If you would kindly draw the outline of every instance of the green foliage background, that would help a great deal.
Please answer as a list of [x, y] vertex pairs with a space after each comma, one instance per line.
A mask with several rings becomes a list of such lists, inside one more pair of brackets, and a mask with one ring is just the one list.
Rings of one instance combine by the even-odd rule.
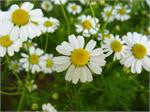
[[[149, 111], [149, 73], [143, 70], [143, 72], [139, 75], [130, 73], [130, 70], [120, 65], [118, 61], [113, 62], [111, 57], [109, 57], [101, 75], [94, 75], [93, 81], [89, 83], [79, 83], [75, 85], [64, 80], [65, 72], [61, 73], [45, 74], [41, 73], [37, 74], [32, 74], [31, 76], [35, 81], [38, 86], [38, 90], [30, 93], [26, 91], [25, 96], [23, 100], [22, 110], [34, 110], [32, 106], [33, 104], [37, 104], [38, 106], [37, 110], [41, 110], [41, 105], [48, 102], [52, 103], [57, 110], [66, 111], [89, 111], [116, 110], [138, 110]], [[128, 4], [132, 10], [131, 14], [131, 18], [125, 22], [115, 21], [107, 25], [107, 29], [113, 34], [119, 34], [120, 36], [124, 35], [128, 32], [139, 32], [148, 35], [149, 33], [147, 29], [149, 25], [149, 19], [150, 15], [148, 6], [144, 0], [132, 0], [135, 1], [131, 4], [128, 0], [119, 1], [123, 4]], [[60, 55], [54, 50], [58, 44], [67, 39], [68, 35], [67, 29], [68, 27], [65, 20], [64, 16], [62, 12], [61, 6], [54, 6], [53, 11], [49, 12], [42, 11], [46, 17], [54, 17], [60, 20], [60, 27], [55, 33], [51, 34], [43, 34], [39, 37], [33, 39], [33, 42], [37, 43], [39, 48], [44, 49], [46, 40], [46, 36], [49, 36], [48, 41], [49, 41], [47, 53], [52, 53], [56, 56]], [[8, 63], [6, 63], [6, 58], [1, 58], [1, 91], [7, 91], [11, 93], [20, 92], [22, 87], [18, 87], [19, 83], [13, 74], [8, 68]], [[9, 95], [1, 94], [1, 104], [2, 110], [16, 110], [18, 103], [20, 99], [20, 95]], [[70, 28], [69, 34], [76, 34], [74, 25], [77, 21], [77, 17], [69, 14], [65, 7]], [[97, 4], [92, 6], [96, 17], [99, 18], [102, 27], [104, 23], [100, 13], [103, 11], [104, 5], [102, 5], [98, 2]], [[10, 1], [1, 1], [2, 10], [7, 10], [11, 5], [15, 3], [20, 4], [20, 1], [8, 0]], [[89, 6], [83, 6], [83, 12], [79, 15], [84, 14], [93, 15]], [[19, 75], [24, 82], [26, 74], [23, 70]], [[33, 0], [35, 7], [40, 8], [40, 2], [36, 0]], [[11, 60], [20, 58], [20, 53], [15, 53], [17, 54], [11, 58]], [[104, 2], [113, 5], [114, 1], [108, 0]], [[93, 37], [90, 37], [96, 40], [97, 36]], [[100, 46], [99, 41], [97, 45], [98, 48]], [[74, 1], [78, 3], [80, 1]], [[91, 38], [87, 38], [88, 41]], [[19, 52], [23, 52], [23, 48], [22, 50]]]

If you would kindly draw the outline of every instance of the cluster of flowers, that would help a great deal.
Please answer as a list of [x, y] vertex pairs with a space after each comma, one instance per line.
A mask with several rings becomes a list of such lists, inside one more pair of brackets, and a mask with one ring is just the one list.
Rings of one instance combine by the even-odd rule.
[[[147, 37], [137, 33], [129, 33], [121, 38], [122, 37], [110, 35], [101, 42], [101, 47], [96, 48], [96, 40], [90, 40], [86, 45], [84, 37], [89, 37], [98, 33], [100, 26], [98, 18], [87, 15], [82, 15], [78, 17], [79, 23], [75, 24], [76, 32], [82, 34], [77, 36], [73, 34], [68, 36], [68, 42], [65, 41], [56, 47], [56, 49], [62, 56], [53, 57], [53, 54], [47, 54], [35, 44], [31, 44], [33, 45], [29, 47], [28, 43], [33, 41], [28, 41], [41, 35], [43, 33], [47, 32], [52, 33], [56, 31], [59, 26], [59, 20], [55, 18], [51, 17], [50, 18], [44, 17], [41, 9], [33, 9], [34, 5], [28, 2], [24, 2], [21, 6], [16, 5], [12, 5], [7, 12], [0, 12], [2, 18], [0, 18], [0, 57], [4, 57], [5, 55], [14, 56], [15, 52], [19, 52], [20, 48], [23, 46], [22, 43], [27, 43], [24, 48], [26, 48], [27, 53], [21, 53], [22, 58], [18, 62], [14, 61], [12, 62], [13, 66], [9, 67], [15, 69], [19, 72], [21, 67], [27, 71], [31, 70], [30, 71], [34, 74], [42, 71], [45, 73], [52, 73], [53, 71], [62, 72], [68, 69], [65, 78], [68, 81], [72, 81], [75, 85], [79, 80], [82, 82], [92, 81], [93, 79], [92, 73], [101, 74], [102, 68], [106, 63], [105, 59], [112, 54], [114, 54], [114, 60], [120, 60], [120, 63], [126, 67], [131, 67], [131, 73], [141, 73], [143, 67], [146, 71], [150, 71], [150, 42]], [[130, 18], [122, 15], [127, 13], [131, 10], [126, 10], [126, 6], [122, 9], [118, 9], [123, 7], [120, 4], [115, 7], [115, 9], [113, 13], [112, 8], [108, 8], [108, 6], [106, 6], [109, 11], [104, 9], [105, 14], [110, 16], [112, 12], [113, 18], [116, 11], [120, 12], [121, 15], [115, 17], [117, 18], [121, 17], [120, 20]], [[73, 3], [74, 4], [69, 4], [67, 8], [69, 12], [77, 10], [79, 10], [71, 13], [75, 14], [81, 11], [81, 7]], [[59, 5], [59, 2], [56, 0], [55, 3]], [[44, 3], [42, 3], [42, 6], [45, 6]], [[63, 0], [60, 2], [65, 3]]]

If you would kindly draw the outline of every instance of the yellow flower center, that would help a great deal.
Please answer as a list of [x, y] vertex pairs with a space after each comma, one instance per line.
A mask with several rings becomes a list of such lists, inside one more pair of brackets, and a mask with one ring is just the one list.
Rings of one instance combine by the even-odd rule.
[[31, 64], [38, 64], [39, 62], [39, 56], [35, 54], [34, 54], [30, 55], [30, 56], [29, 60]]
[[48, 20], [44, 22], [44, 26], [46, 27], [50, 27], [54, 24], [50, 21]]
[[19, 9], [15, 10], [12, 14], [11, 18], [13, 23], [17, 25], [24, 25], [28, 23], [29, 21], [29, 16], [28, 12], [22, 9]]
[[0, 39], [0, 45], [2, 45], [4, 47], [8, 47], [12, 45], [13, 43], [13, 41], [11, 41], [9, 35], [4, 35], [6, 36], [2, 36]]
[[126, 10], [123, 6], [122, 8], [118, 10], [118, 13], [122, 15], [126, 14]]
[[135, 58], [140, 59], [144, 58], [146, 56], [147, 50], [144, 45], [140, 44], [135, 44], [132, 49], [132, 54], [133, 54]]
[[53, 61], [51, 59], [47, 59], [46, 62], [46, 66], [47, 68], [51, 68], [53, 65]]
[[111, 11], [106, 11], [106, 13], [105, 13], [107, 17], [111, 16]]
[[114, 40], [111, 44], [111, 49], [115, 52], [120, 52], [122, 49], [122, 45], [118, 40]]
[[76, 5], [72, 5], [71, 8], [74, 12], [75, 11], [77, 10], [77, 6]]
[[86, 20], [84, 21], [83, 21], [82, 25], [85, 29], [89, 29], [93, 26], [92, 25], [90, 20]]
[[72, 52], [71, 57], [71, 62], [76, 66], [83, 66], [87, 64], [90, 58], [90, 56], [89, 52], [85, 49], [79, 48], [80, 49], [76, 49]]

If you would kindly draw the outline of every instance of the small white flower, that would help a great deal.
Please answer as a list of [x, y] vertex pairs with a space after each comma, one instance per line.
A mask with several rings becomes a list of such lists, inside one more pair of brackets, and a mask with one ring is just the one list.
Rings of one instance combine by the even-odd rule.
[[43, 33], [48, 32], [52, 33], [56, 30], [57, 30], [60, 23], [59, 24], [59, 20], [57, 20], [57, 19], [52, 17], [48, 18], [44, 17], [41, 22], [40, 25], [41, 29]]
[[22, 69], [22, 64], [20, 63], [16, 60], [15, 61], [11, 61], [9, 65], [9, 69], [13, 71], [14, 72], [18, 72], [19, 73]]
[[122, 59], [122, 58], [125, 54], [126, 56], [125, 51], [126, 46], [125, 46], [123, 41], [118, 37], [120, 36], [114, 36], [116, 37], [112, 36], [111, 38], [105, 38], [104, 43], [102, 46], [104, 52], [107, 53], [106, 56], [109, 56], [114, 53], [114, 60], [118, 59], [118, 60]]
[[40, 22], [43, 15], [42, 10], [40, 9], [33, 9], [34, 5], [32, 3], [28, 2], [24, 2], [19, 8], [19, 6], [15, 4], [11, 6], [9, 10], [9, 14], [8, 19], [12, 22], [14, 26], [12, 30], [11, 35], [17, 37], [21, 37], [19, 38], [23, 41], [27, 41], [29, 37], [30, 40], [31, 39], [35, 38], [35, 37], [40, 35], [41, 33], [40, 29], [39, 28], [36, 24], [38, 24]]
[[30, 55], [23, 53], [21, 55], [23, 58], [20, 59], [20, 63], [24, 64], [22, 65], [25, 70], [28, 71], [30, 68], [31, 72], [32, 73], [34, 74], [36, 72], [40, 72], [41, 70], [39, 63], [40, 63], [41, 59], [41, 57], [43, 54], [44, 53], [43, 50], [42, 50], [38, 48], [30, 47], [29, 49], [29, 53]]
[[115, 12], [115, 17], [117, 20], [124, 21], [129, 19], [130, 17], [129, 13], [131, 12], [131, 9], [129, 9], [128, 5], [123, 6], [122, 4], [118, 4], [115, 6], [116, 14]]
[[40, 65], [42, 69], [43, 72], [44, 70], [44, 73], [52, 73], [54, 70], [53, 55], [51, 54], [45, 54], [45, 55], [41, 57]]
[[133, 33], [127, 33], [127, 35], [123, 37], [124, 40], [127, 46], [126, 51], [127, 49], [126, 54], [121, 61], [122, 64], [126, 67], [131, 67], [131, 72], [134, 73], [140, 73], [142, 72], [142, 68], [143, 68], [147, 71], [150, 71], [150, 42], [147, 38], [147, 37], [135, 32]]
[[[79, 36], [71, 35], [69, 37], [69, 42], [64, 41], [62, 44], [57, 46], [56, 49], [59, 53], [63, 54], [65, 56], [60, 56], [56, 57], [53, 59], [54, 61], [56, 71], [59, 72], [66, 71], [64, 70], [68, 69], [65, 78], [65, 80], [70, 81], [72, 81], [75, 85], [80, 79], [82, 83], [89, 82], [93, 80], [93, 77], [91, 71], [95, 73], [96, 74], [101, 74], [102, 70], [102, 68], [101, 67], [105, 65], [106, 61], [105, 60], [105, 55], [103, 54], [103, 50], [100, 48], [98, 48], [94, 49], [96, 45], [96, 41], [92, 40], [89, 41], [85, 47], [85, 41], [83, 36]], [[90, 71], [89, 69], [90, 67]]]
[[45, 104], [43, 104], [42, 107], [43, 112], [57, 112], [57, 110], [49, 103]]
[[78, 33], [81, 33], [82, 31], [83, 36], [88, 37], [92, 36], [90, 35], [94, 35], [98, 32], [100, 25], [99, 24], [99, 20], [96, 18], [89, 16], [91, 15], [85, 16], [87, 15], [83, 15], [78, 18], [79, 22], [79, 23], [75, 25], [76, 29], [77, 34]]
[[13, 56], [15, 52], [19, 52], [19, 51], [22, 46], [22, 41], [15, 35], [11, 35], [12, 27], [13, 29], [13, 23], [12, 25], [9, 21], [5, 22], [7, 21], [1, 23], [0, 21], [0, 57], [3, 57], [8, 53], [9, 56]]
[[107, 18], [109, 23], [110, 22], [114, 21], [114, 18], [115, 10], [112, 10], [112, 6], [108, 5], [106, 5], [106, 8], [105, 6], [103, 13], [102, 11], [102, 16], [105, 22], [106, 20], [107, 22]]
[[29, 92], [31, 92], [37, 89], [37, 85], [33, 83], [36, 81], [32, 80], [31, 81], [27, 81], [26, 84], [26, 88], [27, 88]]
[[46, 11], [51, 11], [53, 8], [53, 6], [51, 2], [47, 0], [44, 0], [41, 4], [41, 8]]
[[59, 5], [64, 4], [69, 0], [50, 0], [54, 2], [54, 4]]
[[67, 7], [68, 12], [73, 13], [71, 14], [75, 15], [80, 13], [82, 9], [80, 5], [78, 5], [75, 3], [69, 3]]

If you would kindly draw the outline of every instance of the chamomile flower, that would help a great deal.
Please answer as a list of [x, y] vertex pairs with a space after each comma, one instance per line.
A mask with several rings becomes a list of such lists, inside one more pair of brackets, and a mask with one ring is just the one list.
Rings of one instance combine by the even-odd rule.
[[118, 4], [115, 6], [116, 14], [115, 12], [115, 17], [117, 20], [124, 21], [129, 19], [130, 17], [129, 13], [131, 12], [131, 9], [129, 9], [128, 5], [122, 6], [124, 5]]
[[59, 24], [60, 26], [59, 20], [57, 20], [57, 19], [52, 17], [48, 18], [44, 17], [41, 22], [40, 25], [41, 29], [43, 33], [48, 32], [53, 33], [56, 29], [57, 31]]
[[118, 59], [119, 61], [125, 54], [125, 48], [126, 48], [123, 41], [118, 37], [120, 36], [115, 36], [114, 38], [114, 36], [110, 38], [105, 38], [104, 43], [102, 46], [103, 50], [106, 54], [106, 56], [109, 56], [114, 53], [114, 60]]
[[67, 7], [68, 12], [73, 13], [71, 14], [75, 15], [80, 13], [82, 9], [80, 5], [78, 5], [75, 3], [69, 3]]
[[41, 57], [40, 65], [42, 69], [43, 72], [46, 73], [52, 73], [54, 70], [53, 57], [53, 55], [51, 54], [45, 54], [45, 55]]
[[22, 70], [22, 66], [21, 65], [23, 64], [19, 63], [16, 59], [15, 61], [11, 61], [9, 65], [9, 69], [13, 71], [14, 72], [18, 72], [18, 73]]
[[102, 13], [102, 16], [105, 22], [106, 21], [108, 20], [108, 22], [110, 22], [114, 21], [114, 18], [115, 10], [112, 10], [112, 6], [108, 5], [107, 4]]
[[125, 36], [123, 36], [123, 38], [126, 44], [127, 44], [127, 48], [125, 49], [127, 49], [126, 54], [121, 61], [121, 62], [124, 66], [129, 68], [130, 66], [131, 68], [131, 72], [134, 73], [139, 73], [139, 75], [142, 71], [142, 67], [143, 68], [147, 71], [150, 71], [150, 41], [146, 38], [148, 37], [144, 36], [141, 34], [135, 32], [133, 33], [127, 33], [127, 35]]
[[88, 37], [97, 33], [99, 29], [100, 25], [99, 24], [99, 20], [96, 18], [89, 16], [91, 15], [85, 16], [87, 15], [83, 15], [78, 18], [79, 22], [79, 23], [75, 25], [76, 29], [77, 34], [78, 33], [82, 33], [84, 35], [82, 36]]
[[68, 1], [66, 0], [50, 0], [54, 2], [54, 4], [59, 5], [64, 4]]
[[16, 37], [21, 37], [19, 38], [23, 41], [27, 41], [29, 39], [27, 38], [31, 39], [35, 38], [35, 37], [40, 35], [41, 33], [41, 32], [39, 28], [36, 24], [38, 24], [41, 19], [43, 15], [43, 14], [41, 9], [33, 9], [34, 5], [32, 3], [28, 2], [24, 2], [19, 8], [19, 6], [15, 4], [10, 7], [9, 12], [9, 17], [8, 17], [11, 22], [12, 22], [14, 26], [12, 30], [11, 35], [12, 35]]
[[53, 6], [51, 2], [47, 0], [44, 0], [41, 4], [41, 8], [46, 11], [51, 11], [53, 8]]
[[3, 22], [1, 22], [0, 25], [0, 30], [1, 28], [0, 33], [0, 57], [4, 57], [7, 53], [9, 56], [13, 56], [15, 52], [19, 52], [19, 51], [22, 46], [22, 42], [19, 38], [18, 39], [16, 35], [11, 35], [12, 27], [13, 29], [13, 23], [12, 25], [9, 21], [5, 22], [7, 21]]
[[21, 66], [27, 71], [29, 71], [30, 68], [31, 72], [32, 73], [34, 74], [36, 72], [40, 72], [41, 70], [40, 64], [41, 58], [41, 57], [43, 54], [44, 53], [43, 50], [39, 49], [40, 48], [30, 47], [29, 49], [29, 53], [30, 55], [23, 53], [21, 54], [22, 58], [20, 59], [20, 63], [24, 64]]
[[45, 104], [43, 104], [42, 107], [43, 112], [57, 112], [57, 110], [49, 103]]
[[57, 46], [56, 49], [59, 53], [63, 54], [65, 56], [59, 56], [54, 58], [55, 69], [57, 72], [61, 72], [66, 70], [67, 69], [68, 69], [65, 77], [65, 80], [70, 81], [72, 81], [75, 85], [80, 79], [82, 83], [89, 82], [93, 80], [93, 77], [91, 71], [95, 73], [96, 74], [101, 74], [102, 70], [102, 68], [101, 67], [105, 65], [106, 61], [103, 59], [105, 59], [105, 55], [103, 54], [103, 50], [100, 48], [98, 48], [94, 49], [96, 45], [96, 41], [92, 40], [89, 41], [85, 47], [85, 44], [84, 37], [82, 36], [69, 35], [69, 42], [64, 41], [62, 44]]

